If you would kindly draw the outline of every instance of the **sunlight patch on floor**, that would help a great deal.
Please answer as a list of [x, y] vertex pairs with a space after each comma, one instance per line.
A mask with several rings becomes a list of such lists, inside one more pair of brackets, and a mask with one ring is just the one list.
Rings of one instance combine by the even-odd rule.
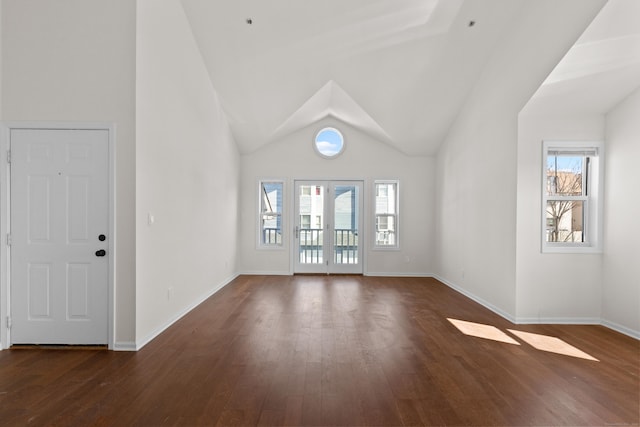
[[510, 344], [519, 345], [519, 343], [505, 333], [494, 326], [448, 318], [448, 319], [458, 330], [467, 335], [491, 340]]
[[[508, 329], [510, 333], [538, 350], [594, 361], [599, 361], [599, 360], [558, 338], [539, 334]], [[466, 335], [520, 346], [519, 342], [501, 330], [494, 326], [479, 323], [447, 318], [447, 320], [457, 328], [461, 332]]]
[[552, 337], [544, 335], [520, 331], [508, 329], [510, 332], [536, 349], [568, 356], [580, 358], [595, 361], [599, 360], [556, 337]]

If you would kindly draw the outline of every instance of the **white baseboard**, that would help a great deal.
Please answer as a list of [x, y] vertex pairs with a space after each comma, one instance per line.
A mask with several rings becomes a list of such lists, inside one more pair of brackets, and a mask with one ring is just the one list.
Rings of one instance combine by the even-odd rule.
[[[380, 277], [433, 277], [432, 273], [416, 272], [364, 272], [363, 276]], [[295, 274], [289, 271], [244, 271], [238, 274], [243, 275], [253, 275], [290, 276]], [[317, 273], [321, 275], [324, 273]]]
[[638, 331], [604, 319], [601, 320], [601, 325], [618, 332], [636, 339], [640, 340], [640, 331]]
[[602, 321], [598, 318], [562, 317], [529, 317], [531, 318], [523, 317], [517, 317], [515, 324], [537, 324], [541, 325], [548, 324], [571, 325], [600, 325]]
[[116, 342], [111, 350], [116, 351], [137, 351], [136, 343], [134, 342]]
[[430, 278], [434, 276], [431, 273], [417, 272], [366, 272], [362, 275], [372, 277], [428, 277]]
[[488, 309], [504, 318], [512, 323], [516, 324], [516, 319], [510, 314], [490, 303], [445, 279], [435, 274], [433, 277], [447, 286], [456, 291], [469, 298]]
[[244, 271], [238, 274], [241, 275], [254, 275], [279, 276], [290, 276], [292, 272], [286, 271]]
[[164, 324], [140, 340], [136, 340], [135, 351], [138, 351], [168, 328], [195, 308], [239, 276], [239, 274], [236, 274], [225, 280], [216, 286], [204, 295], [197, 299], [192, 304], [174, 316]]
[[489, 303], [458, 286], [437, 275], [432, 276], [449, 287], [478, 303], [509, 321], [515, 324], [551, 324], [574, 325], [601, 325], [608, 328], [629, 336], [640, 340], [640, 332], [601, 318], [585, 318], [563, 317], [535, 318], [519, 317], [515, 318], [502, 310]]

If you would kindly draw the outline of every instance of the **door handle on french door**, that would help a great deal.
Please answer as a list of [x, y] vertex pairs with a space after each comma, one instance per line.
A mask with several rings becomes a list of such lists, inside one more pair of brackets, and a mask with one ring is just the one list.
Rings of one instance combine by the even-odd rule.
[[294, 233], [295, 231], [295, 238], [298, 239], [299, 235], [299, 226], [295, 226]]
[[104, 257], [106, 255], [106, 251], [103, 249], [101, 249], [97, 251], [96, 250], [95, 255], [98, 257]]

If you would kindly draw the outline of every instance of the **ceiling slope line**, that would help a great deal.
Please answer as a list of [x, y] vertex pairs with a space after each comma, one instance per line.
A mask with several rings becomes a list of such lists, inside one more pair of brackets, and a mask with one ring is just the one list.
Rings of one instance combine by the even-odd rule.
[[357, 129], [373, 138], [394, 148], [399, 149], [389, 135], [370, 115], [362, 106], [358, 103], [334, 80], [330, 80], [306, 101], [278, 127], [274, 131], [268, 139], [268, 143], [274, 142], [315, 123], [327, 118], [333, 118]]

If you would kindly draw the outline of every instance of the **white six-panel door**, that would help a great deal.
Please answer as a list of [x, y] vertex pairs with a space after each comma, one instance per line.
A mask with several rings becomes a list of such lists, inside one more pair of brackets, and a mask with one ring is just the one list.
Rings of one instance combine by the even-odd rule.
[[108, 344], [108, 238], [109, 212], [108, 167], [109, 135], [108, 130], [17, 129], [12, 129], [10, 135], [11, 165], [11, 196], [10, 219], [11, 251], [11, 344]]

